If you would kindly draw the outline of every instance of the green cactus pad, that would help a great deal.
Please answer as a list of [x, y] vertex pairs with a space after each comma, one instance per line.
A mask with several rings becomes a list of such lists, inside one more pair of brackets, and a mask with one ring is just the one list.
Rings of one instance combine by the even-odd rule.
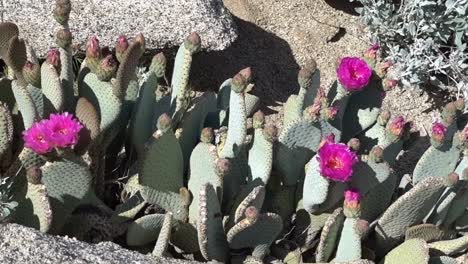
[[18, 36], [13, 36], [9, 41], [7, 51], [6, 49], [4, 53], [0, 54], [6, 65], [8, 65], [13, 71], [17, 80], [21, 86], [26, 87], [27, 83], [23, 77], [22, 70], [27, 60], [26, 45], [24, 40], [18, 38]]
[[263, 184], [267, 184], [270, 176], [273, 164], [273, 143], [267, 140], [263, 132], [263, 129], [260, 128], [255, 130], [254, 135], [252, 147], [250, 148], [248, 156], [248, 163], [250, 175], [250, 179], [253, 181], [257, 179], [261, 180]]
[[156, 243], [154, 248], [152, 252], [152, 255], [158, 257], [163, 257], [167, 254], [167, 250], [169, 243], [172, 231], [173, 216], [170, 212], [165, 214], [162, 226]]
[[188, 183], [188, 189], [191, 190], [193, 199], [189, 209], [189, 218], [191, 223], [196, 223], [199, 215], [199, 196], [197, 191], [206, 183], [210, 183], [216, 190], [218, 197], [218, 202], [221, 204], [223, 192], [222, 190], [223, 186], [223, 178], [216, 172], [216, 158], [217, 160], [216, 148], [213, 144], [200, 142], [193, 151], [190, 162], [190, 177]]
[[118, 223], [111, 221], [111, 214], [107, 208], [103, 208], [87, 204], [77, 207], [63, 228], [63, 233], [69, 236], [74, 237], [80, 240], [92, 243], [96, 243], [104, 241], [111, 241], [116, 237], [124, 234], [127, 229], [127, 224]]
[[144, 151], [144, 146], [146, 142], [151, 136], [154, 130], [152, 125], [154, 118], [159, 118], [153, 116], [153, 109], [156, 103], [155, 92], [158, 86], [158, 78], [154, 72], [150, 71], [147, 79], [143, 84], [141, 89], [139, 98], [134, 110], [135, 112], [132, 122], [131, 131], [132, 142], [139, 156], [143, 155]]
[[374, 221], [379, 216], [386, 210], [392, 201], [392, 197], [397, 186], [397, 175], [394, 173], [390, 173], [389, 177], [384, 181], [380, 183], [372, 189], [362, 198], [361, 203], [361, 214], [360, 218], [370, 222]]
[[458, 263], [457, 259], [446, 256], [440, 256], [438, 257], [431, 257], [429, 260], [428, 264], [459, 264], [459, 261]]
[[138, 67], [139, 60], [143, 53], [142, 46], [140, 42], [135, 41], [130, 45], [126, 51], [125, 56], [118, 69], [116, 75], [115, 81], [112, 86], [113, 95], [118, 98], [122, 99], [125, 97], [129, 84], [133, 78], [137, 65]]
[[296, 193], [296, 186], [279, 186], [273, 190], [273, 191], [267, 187], [266, 196], [263, 207], [266, 211], [274, 213], [280, 216], [283, 220], [283, 222], [287, 222], [295, 211], [296, 199], [295, 195]]
[[208, 113], [216, 110], [216, 97], [215, 93], [211, 92], [205, 92], [203, 95], [197, 98], [193, 102], [193, 106], [185, 113], [181, 122], [180, 128], [182, 128], [182, 132], [179, 138], [179, 142], [182, 149], [184, 160], [184, 171], [187, 171], [189, 166], [190, 160], [190, 156], [194, 148], [197, 144], [200, 139], [201, 132], [204, 126], [205, 120]]
[[360, 132], [372, 126], [376, 121], [379, 114], [382, 103], [382, 91], [375, 85], [371, 84], [361, 92], [352, 94], [349, 99], [343, 118], [343, 139], [345, 142], [356, 135]]
[[92, 73], [87, 73], [84, 78], [80, 90], [81, 96], [84, 97], [92, 103], [98, 112], [101, 120], [100, 129], [103, 132], [110, 128], [113, 123], [117, 120], [121, 112], [122, 106], [122, 100], [115, 96], [112, 92], [112, 85], [108, 82], [104, 82], [99, 80], [96, 75]]
[[139, 183], [144, 186], [148, 186], [156, 190], [166, 192], [173, 192], [178, 193], [180, 188], [183, 186], [183, 154], [177, 139], [172, 131], [168, 131], [160, 135], [155, 134], [152, 138], [144, 157], [142, 157], [142, 161], [140, 166]]
[[188, 209], [189, 201], [186, 201], [184, 197], [178, 192], [178, 193], [167, 191], [162, 191], [156, 190], [150, 187], [144, 186], [140, 186], [140, 192], [144, 200], [149, 203], [158, 205], [168, 211], [172, 212], [175, 219], [183, 221], [186, 221], [188, 217]]
[[82, 97], [78, 99], [76, 106], [75, 114], [81, 124], [85, 127], [80, 131], [78, 144], [74, 147], [76, 152], [84, 153], [88, 146], [94, 142], [98, 137], [100, 133], [100, 121], [99, 116], [96, 110], [92, 104], [91, 104], [86, 98]]
[[235, 92], [236, 91], [231, 90], [230, 101], [230, 106], [229, 119], [227, 137], [223, 148], [221, 152], [220, 157], [225, 158], [232, 158], [236, 157], [241, 148], [244, 143], [247, 131], [246, 118], [246, 111], [244, 99], [244, 94]]
[[42, 184], [35, 184], [27, 183], [21, 192], [16, 192], [13, 199], [18, 202], [19, 206], [14, 210], [13, 217], [14, 222], [26, 226], [35, 228], [43, 232], [47, 232], [50, 230], [52, 223], [52, 210], [46, 187]]
[[245, 218], [230, 229], [227, 234], [227, 238], [230, 248], [234, 249], [247, 248], [255, 248], [264, 245], [268, 247], [272, 244], [283, 228], [283, 224], [281, 219], [278, 215], [270, 213], [256, 216], [257, 219], [253, 220], [248, 218]]
[[57, 112], [61, 112], [64, 108], [66, 101], [65, 103], [66, 98], [65, 91], [62, 87], [60, 80], [60, 76], [55, 67], [46, 62], [41, 65], [41, 88], [44, 95], [44, 105], [46, 108], [47, 113]]
[[197, 224], [198, 238], [201, 253], [206, 260], [214, 260], [222, 262], [225, 262], [228, 255], [228, 247], [225, 234], [223, 228], [222, 215], [220, 205], [217, 194], [214, 188], [209, 182], [201, 186], [199, 193], [199, 215]]
[[302, 107], [302, 103], [298, 97], [299, 96], [294, 94], [290, 96], [289, 97], [284, 105], [284, 109], [283, 126], [287, 126], [296, 120], [300, 119], [302, 116], [302, 111], [303, 111]]
[[443, 229], [432, 224], [422, 224], [414, 226], [408, 228], [405, 233], [405, 240], [417, 238], [422, 239], [427, 242], [430, 242], [442, 240], [452, 239], [456, 237], [456, 232], [451, 230]]
[[124, 222], [133, 219], [141, 210], [146, 204], [146, 203], [141, 195], [137, 192], [136, 194], [132, 196], [127, 200], [123, 203], [116, 206], [114, 214], [112, 217], [114, 222]]
[[195, 226], [189, 223], [181, 221], [174, 221], [173, 225], [172, 234], [170, 240], [172, 244], [179, 248], [186, 253], [192, 253], [200, 251], [198, 236], [197, 230]]
[[33, 86], [32, 85], [28, 85], [27, 88], [27, 90], [29, 93], [36, 109], [37, 110], [38, 118], [41, 119], [45, 117], [44, 106], [44, 97], [41, 89]]
[[319, 168], [319, 161], [315, 155], [307, 164], [306, 174], [304, 182], [303, 196], [302, 196], [304, 208], [309, 212], [313, 212], [317, 209], [320, 204], [324, 203], [328, 196], [330, 183], [329, 180], [322, 176], [317, 168]]
[[446, 145], [440, 148], [436, 148], [432, 146], [424, 153], [416, 165], [413, 174], [413, 182], [416, 183], [428, 177], [446, 177], [450, 173], [454, 171], [457, 165], [460, 155], [460, 151], [458, 147], [454, 144], [447, 143]]
[[31, 127], [38, 119], [38, 115], [33, 101], [29, 93], [26, 88], [21, 86], [16, 80], [12, 82], [12, 90], [18, 106], [20, 112], [23, 119], [24, 128], [27, 129]]
[[247, 116], [252, 116], [258, 108], [260, 103], [260, 98], [252, 94], [246, 92], [245, 94], [244, 92], [245, 97], [245, 101], [246, 113]]
[[421, 239], [412, 239], [406, 241], [388, 253], [385, 257], [381, 262], [383, 264], [399, 264], [403, 263], [422, 264], [427, 264], [429, 260], [429, 249], [425, 241]]
[[151, 215], [146, 215], [136, 220], [129, 225], [126, 236], [126, 241], [129, 246], [139, 246], [144, 245], [157, 239], [160, 233], [165, 218], [165, 214], [149, 214]]
[[92, 193], [92, 184], [93, 178], [85, 163], [77, 157], [70, 157], [72, 158], [52, 162], [48, 162], [42, 167], [43, 177], [43, 182], [47, 189], [51, 200], [53, 215], [52, 233], [60, 232], [61, 227], [64, 225], [67, 219], [76, 207], [81, 204], [84, 199]]
[[19, 36], [19, 30], [16, 24], [15, 24], [11, 22], [4, 22], [0, 23], [0, 32], [2, 32], [2, 34], [0, 37], [0, 57], [4, 57], [9, 45], [9, 41], [15, 36]]
[[344, 221], [345, 219], [342, 208], [337, 208], [328, 218], [322, 230], [320, 240], [316, 252], [316, 262], [328, 262], [332, 255], [336, 247], [340, 232], [342, 230]]
[[10, 111], [12, 111], [16, 103], [16, 102], [12, 89], [12, 81], [5, 77], [0, 77], [0, 101], [7, 104]]
[[295, 240], [304, 250], [308, 249], [314, 245], [313, 242], [318, 234], [320, 233], [326, 222], [331, 215], [330, 213], [323, 213], [318, 215], [314, 215], [309, 213], [303, 209], [299, 209], [296, 214], [296, 228], [294, 231], [294, 236]]
[[72, 111], [74, 107], [75, 102], [74, 95], [74, 85], [75, 75], [73, 69], [72, 47], [67, 47], [66, 49], [62, 48], [59, 48], [61, 65], [60, 78], [61, 86], [63, 90], [64, 99], [65, 103], [64, 108], [67, 111]]
[[376, 227], [377, 235], [377, 248], [383, 253], [389, 250], [402, 240], [407, 228], [421, 222], [429, 212], [445, 188], [444, 183], [444, 179], [438, 178], [426, 178], [426, 179], [417, 184], [413, 189], [403, 195], [388, 208], [379, 220]]
[[460, 230], [460, 232], [464, 232], [466, 235], [466, 231], [468, 231], [468, 210], [465, 210], [463, 214], [461, 216], [457, 218], [454, 224], [456, 230]]
[[458, 238], [450, 240], [440, 241], [429, 243], [429, 247], [430, 249], [435, 251], [440, 252], [446, 255], [452, 255], [464, 252], [468, 247], [468, 235], [465, 235], [465, 236]]
[[12, 117], [7, 105], [4, 103], [0, 102], [0, 158], [5, 159], [5, 155], [10, 151], [12, 142], [13, 140], [13, 128], [14, 130]]
[[442, 225], [445, 219], [453, 201], [455, 200], [457, 194], [458, 188], [458, 186], [453, 186], [451, 187], [447, 187], [435, 205], [433, 210], [431, 214], [427, 220], [425, 221], [428, 223], [432, 223], [438, 226]]
[[304, 166], [312, 157], [317, 150], [319, 144], [322, 138], [322, 134], [318, 123], [312, 122], [304, 118], [292, 122], [289, 126], [284, 127], [279, 137], [279, 143], [276, 155], [274, 166], [283, 177], [284, 184], [289, 185], [294, 185], [304, 176]]
[[325, 136], [332, 134], [334, 134], [336, 143], [337, 142], [340, 142], [341, 138], [341, 131], [336, 128], [329, 122], [325, 120], [321, 119], [320, 122], [320, 126], [322, 131], [322, 135]]
[[337, 248], [335, 260], [333, 261], [342, 262], [346, 262], [355, 261], [361, 259], [362, 252], [361, 249], [361, 239], [358, 229], [357, 231], [357, 224], [358, 218], [348, 218], [344, 221], [343, 228], [341, 234], [339, 243]]
[[443, 225], [446, 227], [449, 227], [455, 222], [457, 218], [461, 217], [465, 212], [468, 202], [468, 186], [465, 186], [459, 191], [450, 205], [450, 207], [447, 212]]

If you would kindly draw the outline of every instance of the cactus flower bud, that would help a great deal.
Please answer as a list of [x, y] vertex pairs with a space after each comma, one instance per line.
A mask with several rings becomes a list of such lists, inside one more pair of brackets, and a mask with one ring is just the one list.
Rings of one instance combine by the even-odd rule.
[[207, 127], [202, 130], [200, 140], [204, 143], [212, 143], [214, 139], [214, 133], [212, 128], [211, 127]]
[[379, 115], [377, 121], [381, 126], [386, 126], [391, 116], [391, 114], [390, 112], [385, 110], [386, 111], [382, 111]]
[[346, 217], [351, 218], [358, 218], [360, 213], [360, 205], [361, 195], [359, 191], [355, 188], [351, 188], [351, 189], [346, 190], [344, 194], [344, 213]]
[[321, 142], [319, 144], [318, 149], [319, 149], [326, 143], [335, 143], [335, 134], [331, 133], [326, 136], [322, 138]]
[[364, 54], [364, 58], [371, 61], [375, 61], [377, 57], [377, 53], [380, 48], [380, 45], [377, 43], [373, 44], [372, 44]]
[[24, 67], [23, 68], [23, 74], [26, 81], [30, 84], [35, 87], [40, 87], [41, 83], [41, 73], [40, 66], [37, 64], [27, 61]]
[[140, 44], [141, 46], [142, 52], [144, 52], [146, 48], [146, 40], [143, 34], [141, 33], [139, 33], [135, 36], [134, 41]]
[[393, 79], [386, 79], [383, 81], [383, 85], [384, 91], [389, 91], [396, 87], [398, 83], [398, 81]]
[[465, 127], [463, 130], [458, 133], [458, 135], [459, 145], [465, 147], [463, 148], [468, 148], [468, 127]]
[[254, 129], [261, 128], [264, 126], [265, 121], [265, 117], [264, 113], [260, 110], [253, 115], [253, 127]]
[[95, 59], [99, 60], [101, 57], [101, 50], [98, 39], [95, 35], [88, 40], [86, 47], [86, 55], [87, 59]]
[[388, 69], [394, 64], [390, 61], [385, 61], [385, 62], [378, 64], [376, 69], [376, 73], [380, 78], [384, 78], [388, 71]]
[[157, 129], [161, 131], [163, 133], [167, 132], [170, 128], [171, 129], [172, 124], [172, 120], [170, 116], [165, 113], [158, 118], [157, 123]]
[[305, 119], [313, 122], [317, 121], [320, 114], [321, 107], [321, 103], [319, 102], [315, 102], [314, 104], [304, 109], [303, 114], [303, 115]]
[[253, 206], [249, 206], [245, 211], [245, 216], [248, 221], [252, 223], [256, 221], [258, 219], [259, 213], [257, 209]]
[[298, 76], [298, 82], [301, 88], [307, 89], [310, 87], [312, 79], [312, 77], [316, 70], [317, 66], [315, 60], [311, 60], [313, 61], [308, 65], [304, 67], [299, 71]]
[[192, 32], [186, 39], [184, 42], [184, 47], [191, 52], [191, 54], [197, 53], [201, 48], [201, 41], [200, 37], [196, 32]]
[[328, 120], [334, 120], [338, 112], [338, 107], [336, 106], [331, 106], [325, 109], [325, 118]]
[[116, 57], [119, 62], [122, 63], [124, 57], [127, 49], [128, 49], [129, 45], [129, 43], [127, 37], [123, 35], [120, 35], [117, 39], [115, 49]]
[[154, 72], [158, 78], [160, 78], [164, 76], [166, 68], [167, 63], [167, 59], [166, 58], [162, 52], [160, 52], [153, 57], [152, 62], [150, 68], [150, 70]]
[[97, 77], [102, 81], [109, 81], [115, 74], [117, 70], [117, 63], [113, 56], [112, 55], [108, 55], [102, 60], [101, 61], [99, 67], [96, 72]]
[[57, 31], [56, 38], [56, 42], [58, 46], [64, 49], [66, 49], [71, 46], [73, 37], [72, 36], [71, 32], [67, 29], [59, 29], [61, 30]]
[[264, 128], [263, 133], [264, 137], [270, 142], [274, 142], [277, 138], [278, 131], [276, 126], [272, 125], [268, 125]]
[[369, 154], [369, 159], [375, 162], [375, 163], [379, 163], [383, 161], [383, 151], [382, 147], [378, 146], [374, 146], [371, 150]]
[[59, 24], [64, 25], [67, 23], [68, 23], [69, 17], [71, 10], [71, 5], [70, 0], [57, 0], [56, 3], [53, 13], [55, 19]]
[[356, 222], [356, 226], [355, 227], [358, 232], [361, 238], [369, 229], [369, 222], [365, 220], [361, 219], [360, 219]]
[[458, 111], [463, 111], [465, 107], [465, 100], [462, 98], [459, 99], [454, 102], [454, 103]]
[[447, 127], [443, 124], [440, 122], [437, 122], [433, 123], [431, 131], [431, 141], [435, 148], [443, 144], [445, 140], [445, 136], [447, 131]]
[[35, 166], [28, 168], [26, 173], [27, 179], [28, 182], [35, 185], [40, 184], [41, 184], [42, 178], [42, 171], [40, 167]]
[[226, 175], [226, 174], [230, 169], [230, 163], [228, 159], [218, 159], [216, 162], [216, 171], [218, 175], [222, 176]]
[[351, 138], [353, 139], [350, 139], [348, 143], [348, 147], [355, 152], [358, 152], [360, 148], [360, 140], [356, 138]]
[[251, 70], [251, 68], [249, 67], [242, 70], [233, 77], [231, 84], [232, 84], [231, 87], [234, 92], [239, 93], [243, 93], [251, 79], [252, 75]]
[[397, 117], [389, 123], [389, 130], [392, 135], [398, 138], [399, 138], [403, 135], [404, 129], [406, 123], [404, 118], [401, 116], [399, 116]]
[[446, 183], [448, 187], [452, 187], [456, 185], [458, 183], [459, 179], [459, 175], [457, 173], [453, 172], [451, 173], [449, 173], [447, 177], [447, 181]]
[[58, 69], [60, 68], [61, 64], [60, 57], [60, 53], [58, 49], [50, 49], [47, 54], [46, 62], [51, 65]]

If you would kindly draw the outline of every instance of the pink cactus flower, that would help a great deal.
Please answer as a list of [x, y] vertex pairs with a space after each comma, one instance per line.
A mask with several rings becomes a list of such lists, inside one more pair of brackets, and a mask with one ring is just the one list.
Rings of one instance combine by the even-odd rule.
[[327, 140], [325, 140], [324, 144], [320, 148], [318, 152], [317, 158], [319, 162], [319, 166], [321, 175], [331, 180], [336, 181], [345, 182], [349, 181], [353, 173], [353, 165], [359, 161], [356, 155], [346, 144], [340, 143], [333, 143]]
[[53, 148], [51, 144], [47, 140], [48, 132], [46, 128], [46, 120], [34, 124], [27, 130], [23, 132], [23, 139], [25, 143], [25, 147], [30, 149], [39, 154], [44, 154], [50, 152]]
[[405, 124], [406, 126], [406, 122], [404, 118], [405, 117], [399, 116], [397, 117], [389, 123], [389, 129], [392, 134], [398, 137], [400, 137], [403, 135]]
[[72, 114], [66, 112], [62, 114], [51, 114], [49, 119], [46, 124], [47, 130], [47, 139], [53, 147], [63, 148], [72, 146], [76, 144], [78, 140], [78, 134], [82, 127], [82, 126], [78, 121], [73, 118]]
[[341, 84], [346, 90], [351, 92], [363, 90], [369, 83], [372, 75], [372, 70], [365, 61], [359, 58], [355, 57], [346, 57], [341, 59], [340, 65], [338, 66], [337, 73], [338, 79]]
[[438, 142], [442, 142], [445, 140], [445, 136], [447, 131], [447, 127], [440, 122], [434, 122], [432, 126], [432, 138]]
[[351, 189], [346, 190], [344, 194], [345, 201], [345, 205], [349, 208], [357, 208], [361, 199], [361, 195], [359, 191], [355, 188], [351, 188]]

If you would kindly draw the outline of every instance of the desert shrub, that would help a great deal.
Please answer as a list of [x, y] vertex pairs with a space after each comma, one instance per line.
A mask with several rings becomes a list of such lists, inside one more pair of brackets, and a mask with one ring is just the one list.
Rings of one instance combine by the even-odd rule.
[[368, 26], [372, 41], [380, 43], [382, 55], [394, 63], [397, 75], [405, 86], [420, 86], [429, 82], [444, 88], [451, 88], [468, 95], [468, 54], [467, 50], [468, 28], [467, 12], [468, 8], [468, 0], [416, 0], [412, 1], [404, 0], [400, 1], [386, 0], [358, 0], [364, 5], [356, 9], [361, 15], [363, 23]]

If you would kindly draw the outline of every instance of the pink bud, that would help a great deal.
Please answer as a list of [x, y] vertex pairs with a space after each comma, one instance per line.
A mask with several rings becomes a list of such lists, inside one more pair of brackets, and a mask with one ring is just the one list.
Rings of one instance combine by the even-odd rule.
[[55, 67], [59, 67], [61, 63], [60, 60], [60, 53], [58, 49], [52, 49], [48, 51], [47, 56], [46, 62], [51, 65]]
[[86, 48], [86, 57], [100, 59], [101, 55], [101, 51], [98, 38], [95, 35], [88, 40]]

